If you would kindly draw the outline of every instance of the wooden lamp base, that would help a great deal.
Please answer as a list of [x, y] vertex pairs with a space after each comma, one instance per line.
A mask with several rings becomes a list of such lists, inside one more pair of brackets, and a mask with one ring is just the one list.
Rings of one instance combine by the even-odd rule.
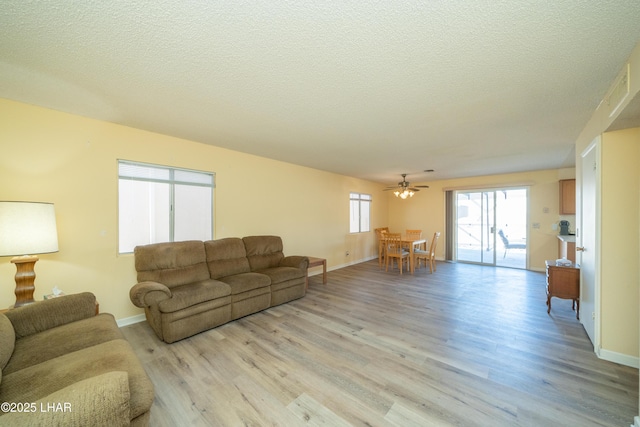
[[17, 272], [15, 276], [16, 286], [15, 291], [16, 299], [15, 308], [35, 302], [33, 295], [35, 290], [35, 286], [34, 284], [36, 276], [34, 269], [35, 263], [40, 259], [36, 256], [19, 256], [11, 259], [11, 262], [15, 264], [17, 269]]

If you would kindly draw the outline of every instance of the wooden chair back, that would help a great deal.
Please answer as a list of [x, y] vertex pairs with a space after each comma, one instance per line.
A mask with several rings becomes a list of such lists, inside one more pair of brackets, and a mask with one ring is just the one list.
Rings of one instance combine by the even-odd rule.
[[436, 270], [435, 256], [435, 252], [437, 245], [438, 240], [441, 234], [440, 232], [435, 232], [430, 246], [429, 251], [418, 251], [414, 252], [414, 263], [417, 262], [418, 269], [420, 265], [420, 260], [425, 259], [425, 265], [428, 261], [429, 265], [431, 274]]
[[409, 238], [417, 239], [421, 239], [422, 235], [422, 230], [418, 229], [407, 229], [405, 233], [408, 239]]
[[409, 254], [402, 246], [402, 238], [400, 233], [385, 233], [384, 243], [385, 253], [385, 257], [386, 271], [388, 271], [389, 263], [391, 261], [393, 269], [393, 259], [397, 259], [397, 263], [400, 270], [400, 274], [402, 274], [404, 261], [409, 259]]
[[385, 233], [384, 239], [384, 243], [385, 249], [387, 255], [397, 255], [402, 252], [401, 237], [401, 233]]
[[384, 242], [383, 244], [384, 237], [389, 231], [389, 227], [383, 227], [374, 229], [378, 242], [378, 255], [379, 267], [381, 268], [383, 264], [385, 257]]
[[435, 252], [438, 240], [441, 234], [440, 232], [435, 232], [432, 240], [429, 252], [431, 259], [435, 259]]
[[[405, 234], [408, 239], [416, 240], [420, 240], [422, 237], [422, 230], [416, 229], [407, 229], [405, 233]], [[409, 244], [405, 244], [405, 248], [409, 249]], [[421, 247], [417, 248], [420, 249]]]

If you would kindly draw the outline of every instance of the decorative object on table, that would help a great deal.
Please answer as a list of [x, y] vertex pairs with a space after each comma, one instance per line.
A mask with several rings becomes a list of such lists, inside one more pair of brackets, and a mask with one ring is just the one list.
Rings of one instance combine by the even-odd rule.
[[0, 201], [0, 256], [15, 256], [10, 261], [16, 265], [17, 272], [15, 276], [16, 286], [15, 290], [16, 300], [14, 307], [18, 307], [34, 302], [33, 296], [35, 288], [34, 284], [36, 275], [34, 269], [35, 264], [39, 259], [36, 254], [52, 253], [58, 251], [58, 243], [54, 205], [51, 203], [31, 202]]
[[573, 263], [572, 261], [567, 259], [567, 258], [556, 259], [555, 264], [557, 266], [562, 266], [569, 267], [573, 265]]
[[401, 174], [403, 181], [398, 182], [396, 186], [389, 186], [382, 191], [394, 190], [394, 195], [399, 198], [404, 199], [411, 197], [417, 192], [420, 191], [419, 188], [430, 188], [426, 185], [421, 185], [411, 186], [410, 182], [406, 181], [407, 174]]
[[56, 286], [52, 289], [52, 293], [50, 294], [44, 295], [44, 299], [51, 299], [66, 295]]

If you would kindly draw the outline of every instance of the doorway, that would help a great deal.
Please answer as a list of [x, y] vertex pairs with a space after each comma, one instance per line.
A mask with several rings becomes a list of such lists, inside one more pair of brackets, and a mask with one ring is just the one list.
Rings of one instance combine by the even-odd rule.
[[499, 189], [464, 191], [456, 191], [455, 200], [456, 221], [455, 230], [455, 259], [460, 262], [526, 269], [527, 265], [527, 222], [528, 188]]
[[598, 220], [601, 216], [598, 210], [599, 179], [598, 162], [600, 158], [600, 139], [598, 136], [582, 154], [580, 158], [581, 182], [581, 205], [580, 226], [577, 237], [579, 241], [578, 251], [581, 270], [580, 319], [594, 347], [595, 353], [599, 354], [600, 347], [599, 326], [600, 319], [599, 304], [600, 285], [597, 264], [599, 260], [597, 238], [599, 231], [599, 224]]

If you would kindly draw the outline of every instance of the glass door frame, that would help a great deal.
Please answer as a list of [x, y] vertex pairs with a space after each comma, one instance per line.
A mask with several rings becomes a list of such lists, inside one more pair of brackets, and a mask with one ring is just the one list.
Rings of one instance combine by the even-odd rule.
[[[455, 259], [462, 262], [485, 265], [496, 265], [496, 237], [495, 233], [496, 201], [495, 190], [461, 190], [455, 192], [455, 247]], [[464, 208], [464, 219], [475, 213], [475, 218], [464, 227], [460, 225], [460, 215]], [[469, 256], [460, 260], [460, 251], [463, 244], [469, 247], [466, 251]], [[466, 196], [469, 203], [465, 206], [461, 205], [461, 197]], [[466, 227], [464, 236], [459, 232]]]
[[[453, 223], [453, 231], [452, 254], [453, 261], [484, 265], [527, 269], [529, 262], [529, 232], [528, 228], [529, 204], [529, 186], [519, 186], [517, 187], [460, 189], [453, 191], [452, 203], [453, 213], [451, 219]], [[505, 193], [505, 199], [509, 191], [525, 191], [525, 206], [520, 206], [525, 212], [518, 212], [516, 217], [520, 219], [524, 216], [524, 220], [519, 226], [515, 227], [523, 237], [517, 241], [526, 243], [523, 264], [499, 263], [503, 260], [498, 255], [500, 239], [497, 231], [507, 224], [498, 224], [498, 220], [503, 220], [504, 214], [500, 213], [499, 193]], [[480, 200], [479, 212], [480, 224], [480, 237], [468, 233], [472, 242], [475, 238], [477, 248], [471, 249], [479, 252], [477, 258], [472, 254], [475, 259], [460, 259], [459, 253], [461, 245], [461, 240], [459, 219], [460, 209], [459, 196], [466, 194], [480, 194]], [[467, 199], [472, 203], [472, 196]], [[505, 256], [508, 254], [505, 246]], [[469, 246], [474, 246], [473, 241]], [[479, 216], [476, 209], [476, 216]], [[477, 222], [471, 226], [477, 225]]]

